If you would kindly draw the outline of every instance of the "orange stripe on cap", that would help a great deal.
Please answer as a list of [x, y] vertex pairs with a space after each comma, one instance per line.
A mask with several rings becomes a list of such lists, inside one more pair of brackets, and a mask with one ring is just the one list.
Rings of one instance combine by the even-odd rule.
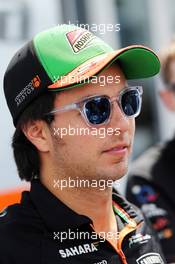
[[112, 64], [118, 57], [120, 55], [126, 51], [132, 49], [139, 48], [144, 49], [151, 52], [157, 57], [154, 52], [150, 49], [141, 45], [133, 45], [114, 51], [108, 53], [104, 53], [95, 57], [91, 58], [78, 66], [68, 73], [63, 76], [52, 84], [48, 86], [48, 90], [60, 89], [60, 90], [64, 88], [65, 87], [72, 86], [76, 84], [86, 83], [94, 76], [95, 76], [108, 66]]
[[54, 83], [48, 86], [48, 89], [61, 88], [72, 85], [76, 83], [79, 83], [84, 82], [101, 70], [112, 58], [116, 56], [116, 52], [112, 52], [109, 54], [103, 54], [90, 59], [77, 67], [70, 72], [66, 75], [63, 76], [58, 80]]

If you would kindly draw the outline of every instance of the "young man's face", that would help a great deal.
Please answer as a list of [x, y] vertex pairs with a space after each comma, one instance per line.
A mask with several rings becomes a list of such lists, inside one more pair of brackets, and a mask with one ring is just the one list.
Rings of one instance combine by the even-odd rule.
[[[64, 171], [66, 177], [94, 180], [104, 179], [105, 180], [109, 179], [116, 180], [123, 176], [127, 171], [129, 157], [131, 152], [135, 128], [135, 122], [134, 118], [127, 118], [121, 111], [118, 104], [114, 101], [112, 114], [110, 122], [106, 125], [103, 125], [96, 129], [93, 135], [94, 128], [87, 125], [87, 124], [79, 111], [73, 110], [62, 113], [56, 114], [54, 122], [52, 124], [52, 138], [50, 148], [50, 156], [55, 174], [59, 175], [59, 171]], [[107, 83], [103, 86], [98, 83], [90, 83], [83, 86], [74, 88], [66, 91], [62, 91], [56, 98], [54, 107], [58, 108], [68, 104], [82, 100], [84, 97], [94, 95], [107, 95], [111, 97], [117, 96], [127, 85], [126, 80], [121, 70], [116, 64], [103, 71], [100, 76], [104, 76], [106, 81], [108, 76], [112, 76], [114, 81], [111, 83]], [[61, 138], [56, 131], [60, 131], [62, 127], [65, 131], [69, 131], [69, 127], [77, 129], [84, 128], [89, 129], [89, 136], [86, 132], [80, 136], [80, 132], [71, 135], [67, 134]], [[110, 128], [111, 133], [104, 135], [103, 131]], [[120, 76], [120, 83], [115, 83], [116, 76]]]

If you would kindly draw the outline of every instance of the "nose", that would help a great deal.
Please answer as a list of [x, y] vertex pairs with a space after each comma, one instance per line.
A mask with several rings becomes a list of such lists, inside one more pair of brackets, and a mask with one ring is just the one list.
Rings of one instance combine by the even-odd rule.
[[116, 127], [120, 129], [120, 132], [124, 132], [123, 133], [130, 130], [131, 122], [133, 122], [133, 118], [131, 119], [126, 116], [122, 111], [117, 101], [113, 102], [111, 118], [109, 125], [110, 126], [114, 128], [116, 128]]

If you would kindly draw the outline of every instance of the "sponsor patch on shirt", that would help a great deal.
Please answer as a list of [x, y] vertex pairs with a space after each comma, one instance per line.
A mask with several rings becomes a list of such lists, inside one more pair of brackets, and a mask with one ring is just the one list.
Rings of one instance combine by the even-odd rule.
[[151, 204], [146, 204], [142, 205], [141, 209], [144, 213], [147, 218], [160, 217], [165, 216], [167, 215], [167, 211], [164, 209], [157, 206], [156, 204], [150, 203]]
[[69, 248], [61, 249], [59, 250], [59, 254], [60, 254], [62, 258], [67, 258], [73, 256], [81, 255], [82, 254], [91, 253], [99, 250], [97, 248], [93, 243], [90, 244], [85, 244], [77, 246], [74, 246]]
[[145, 254], [137, 259], [136, 262], [139, 264], [164, 264], [164, 262], [160, 255], [161, 254], [155, 253], [147, 253], [149, 254]]
[[130, 248], [135, 245], [138, 244], [140, 244], [147, 243], [150, 238], [151, 240], [151, 235], [147, 234], [144, 235], [140, 233], [135, 235], [134, 235], [130, 238], [129, 239], [129, 246]]
[[107, 264], [109, 263], [105, 260], [103, 260], [99, 262], [95, 262], [94, 264]]

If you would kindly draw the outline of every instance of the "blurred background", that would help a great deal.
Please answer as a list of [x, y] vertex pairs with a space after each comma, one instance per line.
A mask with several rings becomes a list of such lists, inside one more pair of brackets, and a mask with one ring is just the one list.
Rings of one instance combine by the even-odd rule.
[[[65, 23], [78, 25], [82, 24], [86, 24], [94, 28], [94, 33], [103, 39], [115, 49], [132, 44], [141, 44], [149, 46], [157, 52], [164, 47], [169, 44], [174, 35], [175, 21], [175, 1], [171, 0], [131, 0], [36, 0], [0, 0], [0, 80], [0, 111], [1, 115], [0, 138], [0, 194], [7, 195], [5, 194], [27, 187], [18, 178], [15, 164], [13, 158], [11, 147], [11, 141], [14, 130], [9, 112], [7, 108], [3, 93], [3, 75], [10, 59], [14, 54], [24, 43], [32, 38], [37, 33], [50, 27]], [[166, 140], [172, 136], [175, 130], [174, 114], [167, 111], [159, 99], [158, 92], [163, 86], [159, 76], [148, 80], [140, 80], [134, 83], [144, 86], [143, 106], [141, 115], [136, 121], [137, 127], [133, 154], [132, 159], [134, 159], [147, 148], [153, 144], [162, 140]], [[110, 24], [115, 25], [119, 24], [119, 30], [105, 32], [107, 27], [103, 26]], [[120, 192], [124, 191], [126, 177], [121, 183]], [[9, 193], [6, 197], [10, 201]], [[96, 25], [96, 30], [93, 26]]]

